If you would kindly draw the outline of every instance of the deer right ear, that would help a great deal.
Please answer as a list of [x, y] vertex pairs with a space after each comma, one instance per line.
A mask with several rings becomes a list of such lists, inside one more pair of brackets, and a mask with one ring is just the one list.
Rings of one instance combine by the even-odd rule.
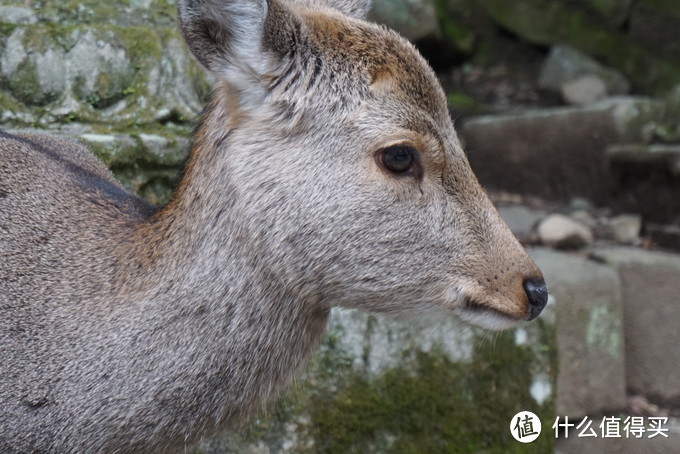
[[277, 0], [177, 0], [180, 28], [185, 40], [195, 57], [208, 69], [230, 82], [241, 91], [251, 92], [264, 90], [263, 76], [271, 72], [276, 66], [278, 57], [286, 52], [275, 47], [285, 45], [292, 29], [294, 17], [282, 3]]

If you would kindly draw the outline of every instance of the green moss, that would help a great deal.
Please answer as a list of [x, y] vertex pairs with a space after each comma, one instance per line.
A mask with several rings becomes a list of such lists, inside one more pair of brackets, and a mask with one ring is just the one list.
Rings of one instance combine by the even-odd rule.
[[474, 109], [478, 105], [474, 99], [463, 93], [456, 92], [452, 92], [447, 95], [447, 99], [449, 108], [453, 109], [464, 110], [470, 110]]
[[[527, 347], [515, 345], [512, 333], [502, 333], [493, 342], [481, 340], [477, 342], [472, 360], [469, 364], [451, 362], [442, 352], [416, 353], [413, 364], [390, 370], [380, 377], [370, 379], [347, 368], [332, 367], [332, 373], [344, 377], [341, 381], [335, 378], [339, 390], [331, 394], [313, 393], [307, 402], [310, 415], [308, 436], [315, 441], [312, 448], [300, 451], [328, 454], [378, 452], [398, 454], [425, 453], [515, 453], [548, 452], [552, 450], [552, 438], [549, 431], [553, 416], [553, 402], [538, 406], [529, 393], [533, 374], [546, 371], [552, 363], [552, 341], [544, 345], [545, 353], [543, 361], [535, 361], [536, 354]], [[509, 432], [510, 418], [520, 410], [532, 410], [543, 419], [544, 434], [532, 445], [522, 445], [514, 440]], [[323, 359], [314, 368], [323, 367]]]
[[[37, 14], [41, 22], [49, 22], [68, 25], [83, 24], [112, 24], [121, 26], [134, 25], [145, 25], [151, 27], [167, 27], [174, 26], [176, 22], [175, 3], [164, 0], [153, 0], [149, 8], [136, 8], [130, 0], [117, 0], [113, 2], [104, 2], [97, 0], [31, 0], [29, 5]], [[22, 0], [3, 0], [3, 4], [27, 7], [26, 2]]]
[[[118, 138], [112, 141], [102, 142], [83, 140], [87, 147], [108, 166], [125, 187], [155, 205], [163, 205], [169, 201], [173, 188], [178, 180], [181, 166], [187, 151], [181, 147], [176, 139], [177, 129], [165, 131], [148, 127], [143, 131], [139, 129], [122, 134], [118, 132]], [[165, 138], [167, 142], [160, 152], [147, 146], [139, 136], [144, 132]], [[108, 135], [115, 133], [103, 126], [99, 128], [95, 127], [93, 132]]]
[[28, 105], [42, 106], [46, 104], [54, 98], [48, 93], [44, 93], [41, 87], [35, 63], [26, 59], [19, 64], [17, 68], [8, 80], [8, 87], [17, 99]]
[[[17, 25], [0, 22], [0, 37], [3, 38], [7, 37], [16, 29]], [[2, 41], [0, 41], [0, 49], [2, 49]]]
[[472, 53], [477, 39], [477, 34], [472, 26], [470, 16], [474, 5], [468, 0], [435, 0], [434, 3], [437, 19], [441, 29], [446, 38], [452, 43], [457, 50], [463, 53]]
[[4, 91], [1, 89], [3, 84], [0, 84], [0, 111], [5, 112], [11, 112], [16, 113], [23, 112], [24, 110], [23, 106], [11, 97]]
[[568, 44], [621, 70], [632, 80], [639, 90], [655, 93], [665, 91], [680, 80], [680, 64], [665, 61], [657, 57], [647, 49], [643, 49], [631, 39], [620, 32], [608, 30], [586, 13], [576, 8], [571, 8], [565, 3], [546, 0], [524, 0], [520, 2], [509, 2], [505, 0], [483, 0], [482, 4], [495, 22], [526, 40], [539, 45]]

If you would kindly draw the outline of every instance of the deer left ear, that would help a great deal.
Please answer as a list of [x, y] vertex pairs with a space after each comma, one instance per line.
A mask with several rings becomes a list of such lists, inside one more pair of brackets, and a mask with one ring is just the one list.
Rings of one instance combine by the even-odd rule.
[[274, 70], [293, 45], [291, 42], [295, 29], [296, 16], [279, 0], [178, 0], [178, 8], [180, 28], [187, 44], [198, 61], [219, 77], [229, 82], [241, 92], [245, 94], [246, 99], [258, 100], [264, 92], [263, 78]]

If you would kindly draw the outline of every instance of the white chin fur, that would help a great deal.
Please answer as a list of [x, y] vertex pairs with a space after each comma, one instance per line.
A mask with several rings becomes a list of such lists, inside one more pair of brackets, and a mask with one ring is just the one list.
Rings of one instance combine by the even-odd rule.
[[519, 320], [504, 316], [493, 311], [471, 311], [463, 309], [460, 309], [455, 311], [458, 317], [466, 323], [487, 329], [494, 330], [502, 330], [516, 327], [520, 322]]

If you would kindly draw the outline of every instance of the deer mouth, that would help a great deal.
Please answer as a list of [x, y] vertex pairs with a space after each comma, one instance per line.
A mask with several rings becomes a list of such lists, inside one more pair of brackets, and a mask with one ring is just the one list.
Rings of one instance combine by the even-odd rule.
[[462, 320], [473, 325], [488, 329], [497, 330], [502, 330], [516, 326], [525, 319], [513, 313], [505, 312], [481, 303], [469, 297], [465, 297], [462, 305], [457, 308], [456, 313]]

